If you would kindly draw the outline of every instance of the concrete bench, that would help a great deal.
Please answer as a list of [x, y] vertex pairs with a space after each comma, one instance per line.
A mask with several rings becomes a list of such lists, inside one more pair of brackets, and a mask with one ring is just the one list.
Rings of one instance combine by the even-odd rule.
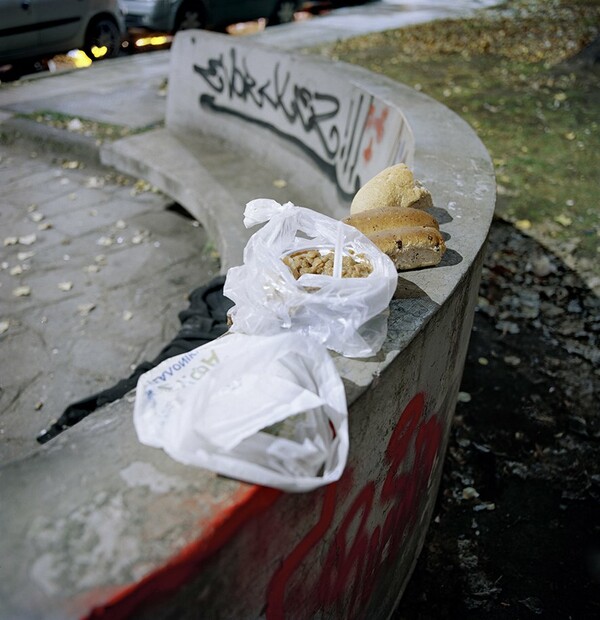
[[483, 247], [495, 205], [494, 178], [489, 156], [472, 130], [450, 110], [410, 88], [357, 68], [308, 56], [293, 56], [258, 45], [255, 41], [196, 31], [180, 32], [172, 49], [166, 128], [118, 141], [101, 153], [104, 163], [146, 178], [179, 202], [210, 231], [221, 255], [223, 270], [238, 263], [249, 232], [241, 227], [244, 203], [259, 196], [287, 200], [339, 217], [346, 215], [353, 191], [381, 169], [404, 160], [430, 190], [449, 249], [440, 267], [403, 273], [390, 309], [389, 335], [378, 357], [364, 360], [334, 357], [346, 388], [350, 412], [350, 453], [346, 472], [339, 482], [307, 494], [289, 494], [228, 479], [174, 462], [161, 451], [139, 445], [132, 425], [132, 397], [104, 407], [27, 458], [0, 468], [3, 535], [0, 542], [0, 618], [315, 618], [388, 617], [400, 599], [420, 551], [433, 510], [468, 343], [479, 283]]

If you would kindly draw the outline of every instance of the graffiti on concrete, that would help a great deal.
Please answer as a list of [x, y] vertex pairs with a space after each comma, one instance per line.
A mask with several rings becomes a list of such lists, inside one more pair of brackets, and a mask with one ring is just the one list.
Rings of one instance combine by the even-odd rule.
[[[354, 493], [353, 473], [348, 469], [340, 481], [325, 488], [318, 522], [288, 555], [271, 580], [267, 592], [266, 620], [285, 617], [294, 609], [302, 609], [308, 618], [318, 610], [333, 609], [339, 617], [353, 618], [364, 611], [381, 576], [392, 566], [405, 541], [410, 540], [418, 520], [422, 518], [428, 498], [428, 489], [432, 472], [441, 447], [442, 427], [438, 416], [432, 415], [426, 420], [424, 393], [418, 393], [405, 408], [384, 452], [385, 469], [382, 476], [368, 481]], [[325, 544], [325, 552], [317, 558], [311, 555]]]
[[[389, 108], [372, 97], [345, 84], [343, 93], [337, 87], [329, 90], [327, 82], [311, 80], [305, 76], [295, 76], [294, 71], [275, 58], [269, 61], [269, 55], [253, 63], [233, 46], [228, 53], [220, 53], [208, 58], [203, 65], [194, 64], [194, 71], [202, 80], [202, 91], [199, 98], [200, 105], [215, 112], [231, 115], [264, 127], [298, 146], [322, 167], [344, 195], [351, 197], [366, 179], [391, 162], [376, 161], [376, 148], [384, 142], [389, 114]], [[393, 139], [395, 146], [398, 131], [395, 127]], [[372, 171], [367, 170], [370, 164], [374, 166]], [[389, 153], [381, 154], [389, 160]]]

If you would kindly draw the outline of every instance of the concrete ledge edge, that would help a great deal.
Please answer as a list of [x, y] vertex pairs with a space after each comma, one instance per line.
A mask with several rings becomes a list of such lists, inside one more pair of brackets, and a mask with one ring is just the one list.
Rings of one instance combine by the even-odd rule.
[[74, 156], [89, 163], [100, 164], [100, 155], [98, 142], [95, 138], [63, 130], [28, 119], [15, 116], [6, 120], [0, 124], [0, 136], [13, 140], [26, 139], [43, 150], [72, 157]]

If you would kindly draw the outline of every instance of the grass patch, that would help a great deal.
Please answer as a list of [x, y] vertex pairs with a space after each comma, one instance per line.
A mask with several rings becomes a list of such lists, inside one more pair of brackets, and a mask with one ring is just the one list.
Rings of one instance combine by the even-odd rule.
[[498, 185], [497, 215], [528, 231], [586, 277], [600, 284], [600, 224], [597, 201], [600, 171], [600, 67], [584, 68], [567, 61], [600, 34], [600, 5], [598, 1], [561, 2], [557, 0], [513, 0], [493, 9], [480, 11], [471, 19], [443, 20], [398, 30], [366, 35], [315, 50], [332, 58], [360, 65], [420, 90], [445, 104], [472, 125], [488, 149], [494, 161]]
[[99, 143], [115, 140], [140, 133], [155, 127], [146, 127], [133, 129], [129, 127], [95, 121], [76, 116], [68, 115], [52, 111], [41, 110], [36, 112], [25, 114], [18, 114], [17, 117], [30, 120], [59, 129], [68, 131], [93, 138]]

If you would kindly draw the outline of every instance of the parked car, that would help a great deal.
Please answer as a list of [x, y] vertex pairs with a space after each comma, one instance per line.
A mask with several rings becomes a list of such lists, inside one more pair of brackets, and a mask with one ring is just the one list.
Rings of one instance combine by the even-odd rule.
[[19, 61], [53, 56], [75, 49], [81, 49], [91, 58], [100, 55], [104, 57], [115, 57], [119, 52], [121, 43], [125, 35], [125, 24], [124, 15], [119, 0], [0, 0], [0, 64], [13, 64]]
[[233, 23], [267, 18], [270, 25], [293, 21], [293, 14], [301, 4], [300, 0], [122, 0], [126, 13], [126, 24], [128, 28], [140, 28], [162, 32], [173, 33], [182, 29], [197, 28], [220, 29]]

